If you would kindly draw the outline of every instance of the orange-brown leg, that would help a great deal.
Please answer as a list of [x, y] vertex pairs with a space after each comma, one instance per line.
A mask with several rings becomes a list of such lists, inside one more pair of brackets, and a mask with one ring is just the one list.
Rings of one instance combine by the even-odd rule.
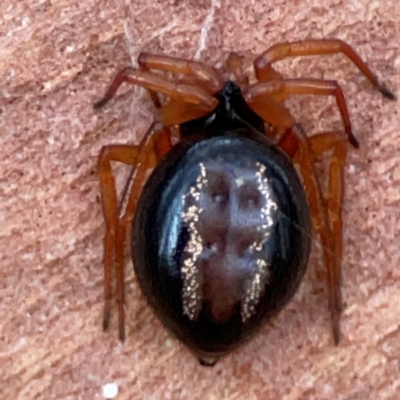
[[[162, 130], [154, 133], [152, 125], [138, 146], [114, 145], [103, 147], [99, 157], [98, 167], [102, 196], [102, 202], [106, 225], [106, 232], [104, 242], [104, 293], [105, 299], [103, 319], [103, 329], [107, 328], [109, 324], [112, 293], [112, 277], [115, 259], [116, 275], [116, 300], [118, 305], [119, 327], [119, 338], [124, 341], [124, 306], [125, 300], [124, 279], [124, 253], [126, 228], [132, 218], [146, 171], [154, 165], [171, 147], [169, 136]], [[115, 182], [111, 167], [111, 161], [118, 161], [129, 165], [136, 166], [126, 187], [125, 194], [127, 198], [123, 198], [120, 206], [118, 203]]]
[[328, 271], [328, 278], [329, 296], [329, 302], [333, 326], [333, 331], [338, 331], [337, 340], [339, 339], [339, 318], [342, 307], [341, 302], [341, 267], [343, 240], [342, 230], [343, 232], [342, 212], [344, 196], [344, 172], [347, 156], [347, 142], [344, 136], [344, 132], [330, 132], [316, 135], [308, 139], [311, 148], [314, 154], [318, 157], [328, 150], [333, 149], [329, 165], [329, 182], [327, 200], [328, 218], [331, 231], [333, 235], [333, 242], [334, 248], [333, 252], [334, 262], [332, 266], [332, 271]]
[[141, 53], [138, 58], [138, 62], [141, 68], [147, 70], [154, 70], [170, 72], [181, 74], [193, 78], [206, 89], [209, 93], [213, 94], [221, 90], [224, 84], [224, 79], [218, 72], [216, 69], [204, 63], [197, 61], [189, 60], [163, 55], [158, 55], [147, 53]]
[[[222, 76], [213, 68], [203, 63], [169, 56], [146, 53], [141, 53], [138, 58], [139, 68], [142, 71], [159, 70], [157, 71], [171, 72], [184, 75], [193, 78], [184, 83], [198, 84], [205, 85], [208, 91], [213, 94], [222, 88], [224, 82]], [[149, 91], [152, 101], [157, 109], [161, 108], [161, 102], [157, 92], [150, 90]], [[182, 103], [173, 101], [170, 107], [182, 109]], [[196, 117], [201, 112], [201, 108], [197, 107], [195, 111]], [[171, 125], [166, 122], [166, 118], [163, 117], [164, 125]], [[169, 109], [165, 109], [164, 114], [169, 114]], [[181, 78], [179, 82], [184, 82]]]
[[279, 43], [272, 46], [264, 52], [256, 59], [254, 63], [257, 79], [261, 82], [266, 82], [275, 79], [281, 79], [281, 75], [272, 67], [273, 63], [286, 58], [306, 55], [319, 55], [343, 53], [354, 63], [361, 72], [372, 84], [372, 85], [386, 97], [392, 100], [396, 99], [395, 95], [384, 83], [380, 82], [375, 75], [355, 51], [346, 43], [338, 39], [321, 39], [317, 40], [310, 40], [288, 43]]
[[[201, 62], [162, 55], [158, 55], [147, 53], [141, 53], [138, 58], [139, 67], [141, 71], [148, 71], [153, 70], [167, 72], [184, 75], [185, 78], [180, 78], [176, 82], [177, 85], [191, 85], [204, 87], [211, 95], [222, 89], [224, 84], [224, 80], [221, 74], [214, 68], [206, 64]], [[204, 107], [175, 98], [171, 100], [162, 107], [160, 97], [155, 91], [149, 90], [150, 95], [155, 106], [159, 111], [159, 116], [165, 127], [166, 131], [172, 134], [168, 126], [180, 124], [203, 116], [210, 111], [213, 107]]]
[[137, 70], [130, 67], [126, 67], [118, 73], [112, 82], [108, 90], [103, 98], [94, 104], [94, 108], [99, 108], [105, 105], [114, 95], [123, 82], [126, 82], [143, 87], [149, 90], [149, 91], [158, 92], [178, 101], [182, 101], [198, 105], [207, 110], [211, 110], [215, 108], [218, 103], [217, 99], [209, 92], [200, 86], [196, 85], [181, 84], [178, 82], [173, 80], [169, 80], [162, 76], [160, 76], [148, 71]]
[[[344, 187], [344, 170], [347, 152], [347, 141], [342, 131], [319, 134], [307, 139], [300, 125], [296, 125], [287, 131], [278, 144], [300, 167], [306, 191], [309, 201], [314, 228], [320, 235], [327, 271], [328, 301], [331, 317], [334, 342], [338, 343], [340, 335], [340, 314], [342, 309], [341, 288], [342, 228], [342, 210]], [[329, 186], [327, 198], [324, 199], [315, 171], [314, 165], [316, 158], [326, 151], [334, 149], [329, 166]]]
[[266, 102], [270, 103], [273, 101], [282, 102], [292, 95], [301, 94], [307, 94], [328, 96], [329, 95], [335, 96], [336, 102], [340, 112], [344, 126], [345, 131], [350, 142], [355, 148], [359, 148], [359, 143], [352, 132], [351, 123], [344, 95], [341, 88], [337, 82], [333, 80], [305, 79], [288, 79], [284, 80], [276, 80], [257, 84], [251, 87], [246, 95], [246, 99], [251, 107], [268, 122], [274, 124], [276, 121], [270, 122], [271, 118], [283, 117], [268, 105], [262, 104]]
[[282, 133], [284, 132], [296, 123], [289, 110], [285, 106], [282, 99], [277, 99], [278, 96], [284, 93], [285, 87], [283, 79], [279, 80], [273, 80], [268, 82], [252, 85], [244, 95], [244, 97], [248, 105], [266, 122], [275, 128], [276, 133]]
[[[190, 103], [194, 95], [201, 100], [199, 93], [210, 97], [208, 93], [195, 86], [183, 85], [177, 85], [173, 82], [156, 81], [159, 77], [148, 72], [132, 70], [135, 77], [144, 76], [149, 78], [144, 84], [139, 80], [132, 83], [138, 83], [150, 90], [154, 90], [153, 82], [159, 82], [160, 93], [169, 94], [169, 87], [177, 97], [159, 109], [160, 115], [165, 115], [166, 126], [161, 130], [154, 132], [155, 123], [149, 128], [139, 146], [124, 146], [120, 145], [106, 146], [102, 149], [99, 159], [99, 173], [102, 195], [102, 201], [106, 224], [106, 233], [104, 243], [105, 307], [104, 305], [103, 325], [106, 330], [109, 324], [112, 292], [112, 274], [115, 258], [117, 284], [116, 289], [116, 299], [118, 304], [119, 318], [119, 336], [122, 341], [124, 337], [124, 249], [126, 228], [132, 219], [143, 182], [148, 169], [153, 168], [172, 147], [169, 126], [182, 123], [186, 120], [203, 115], [215, 107], [210, 102], [204, 104]], [[120, 206], [118, 203], [114, 178], [111, 167], [111, 161], [118, 161], [135, 167], [125, 188]], [[96, 108], [103, 106], [114, 94], [123, 81], [132, 82], [131, 75], [126, 75], [126, 71], [121, 71], [114, 80], [104, 98], [95, 104]], [[186, 107], [183, 112], [179, 105]]]
[[[124, 81], [144, 87], [149, 90], [152, 98], [157, 108], [160, 107], [160, 102], [156, 93], [157, 92], [161, 93], [173, 99], [206, 106], [208, 109], [212, 109], [216, 106], [217, 102], [213, 95], [223, 87], [224, 83], [223, 77], [213, 68], [204, 63], [161, 55], [155, 55], [147, 53], [141, 53], [138, 58], [139, 68], [127, 67], [123, 69], [117, 74], [104, 97], [93, 106], [96, 108], [100, 108], [110, 100], [115, 94], [119, 87]], [[195, 82], [186, 84], [176, 80], [170, 80], [166, 77], [152, 73], [150, 70], [154, 70], [177, 73], [193, 78]]]
[[[118, 209], [119, 209], [114, 177], [111, 166], [111, 161], [119, 161], [130, 165], [134, 165], [138, 156], [138, 146], [134, 146], [112, 145], [103, 147], [99, 156], [98, 171], [100, 182], [102, 198], [103, 212], [106, 224], [106, 231], [104, 241], [104, 295], [103, 328], [107, 329], [109, 324], [112, 294], [112, 288], [114, 261], [116, 254], [117, 244], [122, 242], [120, 229], [118, 229], [119, 221]], [[124, 280], [124, 269], [117, 264], [117, 289], [116, 287], [119, 316], [119, 326], [124, 325], [124, 311], [123, 307], [124, 301], [124, 292], [118, 285], [119, 281]], [[124, 332], [120, 330], [120, 339], [124, 340]]]

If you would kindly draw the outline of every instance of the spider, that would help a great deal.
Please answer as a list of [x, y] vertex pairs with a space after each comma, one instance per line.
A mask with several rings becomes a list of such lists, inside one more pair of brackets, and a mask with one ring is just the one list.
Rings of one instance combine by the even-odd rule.
[[[374, 74], [350, 46], [337, 38], [274, 44], [254, 60], [256, 83], [252, 85], [244, 73], [239, 55], [232, 53], [228, 58], [225, 72], [235, 79], [225, 81], [221, 72], [202, 62], [146, 53], [139, 54], [138, 68], [127, 67], [118, 73], [103, 98], [93, 105], [96, 109], [105, 105], [115, 94], [122, 83], [126, 82], [147, 88], [158, 111], [158, 122], [151, 125], [139, 145], [111, 145], [102, 147], [98, 164], [106, 231], [104, 242], [104, 330], [109, 326], [112, 291], [112, 276], [115, 268], [120, 340], [125, 338], [124, 249], [128, 224], [132, 223], [132, 258], [141, 290], [164, 325], [196, 355], [201, 364], [212, 366], [223, 356], [251, 338], [259, 328], [279, 312], [293, 296], [305, 272], [310, 250], [311, 225], [320, 237], [327, 274], [328, 298], [334, 343], [339, 343], [341, 309], [342, 208], [344, 188], [344, 172], [348, 143], [357, 149], [360, 145], [353, 133], [343, 92], [337, 81], [321, 79], [286, 79], [271, 65], [287, 57], [342, 53], [350, 59], [381, 94], [394, 101], [395, 95]], [[296, 94], [334, 96], [343, 121], [343, 130], [320, 133], [308, 138], [285, 105], [285, 100]], [[118, 204], [115, 182], [111, 167], [112, 160], [133, 166], [122, 203]], [[329, 164], [328, 194], [323, 194], [316, 175], [314, 162], [330, 149], [332, 153]], [[173, 146], [171, 129], [179, 127], [179, 142]], [[147, 172], [154, 169], [145, 184]], [[167, 102], [160, 102], [160, 93]]]

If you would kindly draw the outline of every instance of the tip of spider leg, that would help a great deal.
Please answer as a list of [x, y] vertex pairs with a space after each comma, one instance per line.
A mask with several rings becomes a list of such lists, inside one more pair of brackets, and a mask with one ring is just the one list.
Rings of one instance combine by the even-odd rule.
[[103, 331], [105, 331], [108, 329], [110, 320], [111, 313], [110, 312], [110, 305], [108, 301], [106, 300], [103, 311]]
[[333, 338], [335, 346], [338, 346], [339, 345], [340, 337], [340, 333], [338, 328], [337, 332], [335, 328], [334, 327], [333, 334]]
[[337, 347], [338, 346], [340, 339], [340, 322], [338, 314], [337, 316], [335, 315], [332, 320], [332, 330], [334, 343]]
[[106, 97], [105, 97], [100, 100], [94, 103], [93, 106], [94, 109], [99, 109], [103, 107], [110, 99]]
[[103, 319], [103, 331], [107, 331], [109, 327], [109, 318], [105, 317]]
[[352, 146], [357, 149], [360, 147], [359, 141], [358, 140], [351, 131], [349, 132], [347, 132], [348, 139]]
[[119, 319], [118, 323], [119, 329], [118, 327], [119, 333], [119, 340], [122, 342], [126, 341], [125, 340], [125, 320], [124, 301], [124, 295], [122, 299], [118, 302], [118, 319]]
[[384, 83], [380, 83], [378, 87], [378, 89], [382, 95], [389, 99], [394, 101], [398, 99], [397, 98], [396, 94], [389, 89]]
[[354, 148], [358, 149], [360, 148], [360, 144], [358, 140], [354, 137], [351, 140], [350, 138], [350, 142]]

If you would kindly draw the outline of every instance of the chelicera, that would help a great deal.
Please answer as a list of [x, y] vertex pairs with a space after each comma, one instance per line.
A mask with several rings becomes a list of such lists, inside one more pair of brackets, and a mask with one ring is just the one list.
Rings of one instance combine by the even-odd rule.
[[[112, 277], [115, 271], [120, 340], [124, 340], [124, 251], [127, 226], [132, 223], [132, 258], [139, 284], [150, 305], [164, 325], [195, 354], [203, 365], [213, 365], [223, 356], [251, 338], [259, 328], [279, 312], [293, 296], [306, 270], [310, 247], [311, 225], [320, 236], [327, 273], [328, 299], [334, 342], [338, 344], [340, 332], [339, 321], [341, 310], [342, 207], [344, 188], [344, 172], [348, 143], [357, 148], [359, 144], [353, 133], [342, 89], [336, 81], [317, 79], [286, 79], [272, 67], [273, 63], [287, 57], [343, 53], [352, 61], [378, 91], [393, 101], [396, 96], [378, 79], [350, 46], [340, 40], [331, 39], [276, 44], [261, 54], [253, 63], [257, 82], [250, 84], [242, 69], [240, 57], [232, 52], [222, 72], [202, 62], [145, 53], [140, 54], [137, 68], [127, 67], [118, 73], [104, 97], [93, 106], [98, 109], [109, 101], [123, 82], [144, 87], [149, 91], [157, 109], [157, 120], [145, 134], [139, 145], [112, 145], [103, 147], [99, 159], [99, 172], [106, 229], [104, 244], [104, 282], [105, 300], [103, 324], [105, 329], [109, 326], [112, 292]], [[307, 137], [284, 103], [287, 98], [295, 94], [334, 96], [343, 121], [343, 129]], [[112, 160], [133, 166], [122, 203], [118, 204], [115, 182], [111, 167]], [[315, 162], [327, 151], [331, 151], [327, 194], [323, 194], [315, 172]], [[171, 141], [171, 127], [178, 127], [180, 140], [174, 147]], [[155, 168], [145, 183], [148, 172]]]

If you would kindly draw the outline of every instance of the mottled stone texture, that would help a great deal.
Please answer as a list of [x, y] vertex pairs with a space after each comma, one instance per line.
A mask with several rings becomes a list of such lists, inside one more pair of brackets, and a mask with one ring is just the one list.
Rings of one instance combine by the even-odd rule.
[[[94, 111], [91, 103], [102, 95], [115, 71], [135, 60], [141, 50], [202, 59], [218, 67], [232, 49], [244, 55], [249, 68], [254, 57], [274, 42], [336, 36], [349, 42], [394, 91], [400, 92], [400, 3], [396, 0], [342, 0], [246, 1], [189, 0], [147, 1], [98, 0], [76, 1], [3, 0], [0, 5], [0, 397], [4, 399], [102, 399], [101, 386], [111, 381], [119, 385], [118, 399], [320, 399], [399, 399], [400, 381], [400, 254], [398, 240], [400, 213], [400, 135], [399, 104], [384, 100], [343, 56], [303, 58], [279, 63], [284, 75], [335, 78], [343, 85], [355, 131], [362, 144], [360, 151], [350, 150], [346, 178], [343, 292], [346, 305], [342, 323], [343, 337], [339, 347], [333, 347], [326, 301], [325, 276], [316, 239], [308, 273], [295, 299], [274, 322], [273, 327], [264, 329], [256, 340], [211, 369], [201, 368], [188, 352], [165, 332], [140, 295], [130, 261], [128, 261], [127, 341], [119, 344], [114, 313], [110, 333], [101, 332], [102, 294], [102, 238], [104, 231], [95, 161], [102, 145], [113, 143], [136, 143], [152, 119], [152, 105], [144, 91], [127, 87], [99, 113]], [[333, 99], [298, 97], [288, 102], [309, 133], [341, 127], [339, 115]]]

